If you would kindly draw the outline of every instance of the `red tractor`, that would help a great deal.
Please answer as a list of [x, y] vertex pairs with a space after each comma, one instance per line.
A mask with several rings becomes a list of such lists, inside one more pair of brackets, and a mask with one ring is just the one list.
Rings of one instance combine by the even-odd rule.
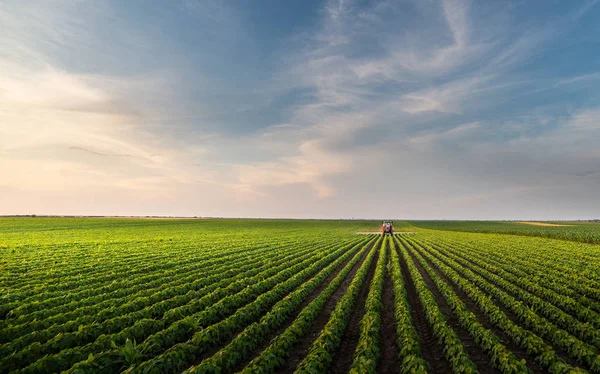
[[387, 235], [385, 234], [393, 235], [394, 233], [393, 222], [391, 221], [383, 221], [382, 226], [382, 235]]

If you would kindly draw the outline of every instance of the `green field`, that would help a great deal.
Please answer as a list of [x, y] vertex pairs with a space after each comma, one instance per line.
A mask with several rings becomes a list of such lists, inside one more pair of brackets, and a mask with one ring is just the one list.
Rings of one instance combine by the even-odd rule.
[[505, 221], [411, 221], [416, 227], [447, 230], [473, 232], [492, 233], [534, 236], [544, 237], [598, 244], [600, 241], [600, 223], [590, 222], [551, 222], [550, 224], [558, 226], [539, 226], [517, 222]]
[[360, 230], [378, 230], [381, 221], [345, 221], [192, 219], [36, 218], [0, 218], [0, 372], [30, 373], [62, 372], [73, 373], [274, 373], [427, 373], [555, 373], [600, 372], [600, 245], [584, 243], [600, 236], [598, 224], [578, 224], [573, 226], [541, 227], [514, 223], [430, 221], [396, 222], [396, 230], [417, 231], [393, 236], [357, 235]]

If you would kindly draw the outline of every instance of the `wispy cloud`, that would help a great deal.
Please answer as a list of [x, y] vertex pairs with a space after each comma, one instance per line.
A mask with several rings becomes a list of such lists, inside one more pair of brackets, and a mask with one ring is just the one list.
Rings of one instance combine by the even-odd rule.
[[600, 77], [600, 73], [591, 73], [589, 74], [585, 74], [559, 80], [555, 83], [555, 87], [559, 86], [576, 84], [583, 83], [593, 84], [597, 84], [596, 82]]
[[[272, 22], [299, 22], [296, 31], [285, 38], [273, 38], [248, 17], [249, 11], [241, 4], [188, 0], [175, 4], [154, 2], [143, 15], [121, 2], [0, 2], [0, 147], [0, 175], [11, 176], [0, 184], [18, 192], [22, 202], [33, 196], [79, 196], [81, 203], [101, 195], [124, 196], [138, 203], [122, 204], [142, 211], [150, 198], [162, 202], [165, 212], [174, 203], [183, 211], [240, 212], [269, 205], [270, 212], [292, 211], [295, 205], [351, 213], [341, 199], [350, 198], [357, 209], [375, 202], [381, 193], [415, 196], [408, 206], [415, 210], [432, 196], [449, 212], [460, 203], [473, 206], [494, 200], [513, 201], [538, 193], [550, 197], [567, 190], [537, 188], [546, 184], [564, 183], [587, 197], [595, 179], [600, 99], [593, 85], [599, 77], [591, 63], [565, 62], [553, 48], [554, 42], [567, 49], [579, 39], [566, 40], [566, 36], [595, 9], [596, 1], [561, 6], [559, 10], [531, 17], [526, 5], [461, 0], [360, 2], [351, 0], [329, 0], [313, 11], [290, 20], [273, 17]], [[302, 193], [302, 201], [276, 204], [272, 198]], [[364, 180], [372, 180], [377, 192], [366, 191]]]
[[[263, 187], [307, 182], [322, 197], [335, 196], [335, 186], [322, 187], [324, 180], [336, 175], [356, 172], [356, 164], [342, 160], [354, 160], [353, 155], [361, 151], [361, 144], [355, 143], [353, 149], [343, 149], [338, 146], [354, 139], [358, 134], [384, 132], [388, 134], [383, 141], [389, 142], [418, 131], [418, 124], [430, 122], [432, 112], [450, 116], [468, 116], [474, 108], [486, 106], [498, 93], [517, 88], [523, 79], [512, 77], [511, 70], [530, 57], [550, 39], [573, 21], [573, 13], [584, 14], [580, 9], [533, 32], [527, 28], [508, 37], [504, 35], [506, 28], [511, 26], [504, 18], [471, 22], [482, 15], [481, 8], [467, 1], [442, 1], [437, 11], [446, 24], [427, 28], [403, 30], [392, 38], [384, 33], [370, 41], [377, 46], [374, 53], [356, 54], [371, 29], [387, 28], [394, 31], [395, 7], [412, 7], [425, 24], [435, 16], [432, 9], [404, 3], [382, 2], [359, 11], [351, 1], [329, 1], [321, 28], [286, 59], [291, 62], [288, 70], [281, 73], [293, 78], [292, 83], [312, 90], [314, 100], [297, 108], [289, 124], [283, 127], [274, 126], [268, 129], [269, 136], [285, 142], [286, 148], [274, 162], [240, 166], [240, 186], [259, 190]], [[481, 129], [476, 117], [470, 123], [446, 126], [429, 135], [410, 136], [410, 143], [432, 146], [443, 139], [460, 139], [461, 135]], [[421, 42], [424, 36], [417, 33], [429, 29], [434, 30], [436, 43]], [[482, 133], [491, 135], [489, 128]], [[378, 146], [372, 143], [366, 149]]]
[[425, 147], [425, 149], [438, 146], [441, 141], [452, 141], [457, 142], [462, 138], [481, 128], [480, 123], [476, 122], [471, 122], [450, 128], [449, 130], [441, 130], [431, 131], [424, 135], [418, 135], [407, 139], [408, 144], [412, 146]]
[[[49, 191], [78, 190], [88, 186], [103, 186], [112, 190], [133, 189], [141, 193], [155, 194], [159, 185], [162, 191], [170, 183], [188, 183], [205, 180], [207, 175], [196, 176], [185, 167], [191, 157], [198, 153], [198, 147], [173, 139], [166, 139], [153, 125], [155, 119], [169, 117], [169, 109], [163, 111], [151, 105], [156, 100], [167, 101], [171, 86], [170, 76], [163, 71], [125, 76], [107, 74], [74, 72], [60, 66], [60, 59], [56, 54], [57, 49], [85, 45], [90, 36], [84, 20], [75, 16], [77, 9], [76, 4], [60, 4], [56, 7], [33, 2], [18, 8], [14, 3], [1, 3], [0, 19], [5, 31], [0, 39], [0, 169], [0, 175], [9, 176], [8, 184], [19, 190], [40, 193]], [[108, 10], [94, 8], [98, 12]]]

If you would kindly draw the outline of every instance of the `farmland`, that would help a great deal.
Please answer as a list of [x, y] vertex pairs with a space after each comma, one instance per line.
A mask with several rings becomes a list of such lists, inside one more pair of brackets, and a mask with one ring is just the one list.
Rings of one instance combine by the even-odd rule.
[[588, 243], [600, 244], [600, 223], [594, 222], [559, 222], [545, 223], [504, 221], [500, 222], [486, 221], [413, 221], [412, 223], [418, 227], [443, 230], [490, 233], [498, 233], [544, 237]]
[[356, 233], [377, 229], [377, 221], [224, 220], [164, 220], [96, 218], [4, 218], [0, 220], [0, 372], [36, 373], [55, 372], [78, 373], [324, 373], [600, 373], [600, 246], [589, 238], [599, 238], [600, 229], [592, 224], [565, 226], [539, 226], [522, 224], [415, 221], [396, 223], [397, 236]]

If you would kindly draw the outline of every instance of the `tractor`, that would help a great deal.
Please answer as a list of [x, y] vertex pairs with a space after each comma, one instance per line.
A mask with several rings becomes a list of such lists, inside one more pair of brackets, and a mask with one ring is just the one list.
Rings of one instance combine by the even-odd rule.
[[385, 234], [392, 235], [394, 234], [393, 222], [391, 221], [383, 221], [382, 224], [382, 235], [387, 235]]

